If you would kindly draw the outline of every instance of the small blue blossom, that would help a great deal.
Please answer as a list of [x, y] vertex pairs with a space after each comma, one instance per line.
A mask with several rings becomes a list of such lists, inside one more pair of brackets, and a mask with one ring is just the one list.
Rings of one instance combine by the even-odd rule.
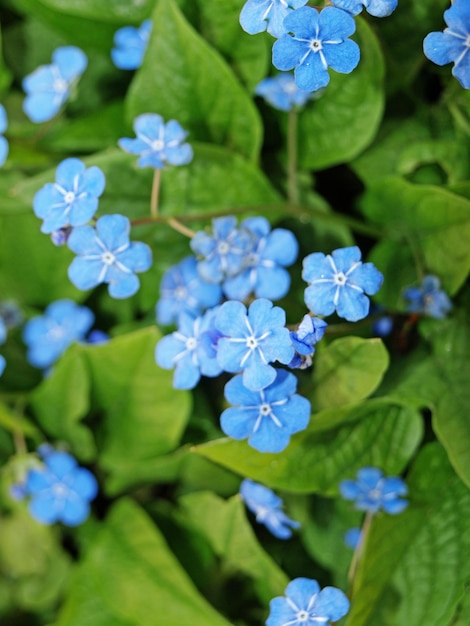
[[340, 620], [349, 610], [350, 604], [348, 599], [342, 591], [333, 587], [326, 587], [321, 590], [317, 581], [305, 578], [296, 578], [290, 582], [285, 591], [286, 597], [277, 597], [270, 601], [270, 613], [265, 626], [317, 626]]
[[69, 226], [67, 227], [60, 228], [51, 232], [51, 239], [52, 243], [58, 247], [62, 246], [66, 244], [70, 235], [72, 231], [72, 227]]
[[111, 50], [111, 57], [115, 65], [119, 68], [125, 70], [134, 70], [139, 68], [142, 64], [152, 27], [152, 20], [146, 20], [137, 28], [130, 26], [126, 26], [117, 30], [114, 36], [114, 43], [115, 47]]
[[382, 509], [389, 514], [397, 514], [403, 511], [408, 505], [408, 501], [400, 498], [409, 492], [404, 481], [398, 477], [384, 477], [382, 471], [373, 467], [367, 467], [359, 470], [357, 474], [357, 480], [343, 480], [340, 484], [340, 493], [346, 500], [355, 500], [355, 508], [359, 510], [375, 513]]
[[249, 231], [252, 235], [252, 246], [250, 251], [244, 254], [242, 267], [236, 276], [229, 276], [223, 284], [224, 293], [229, 299], [238, 300], [244, 300], [252, 293], [258, 298], [264, 298], [275, 300], [282, 298], [288, 293], [290, 285], [290, 275], [284, 268], [291, 265], [296, 260], [298, 253], [298, 243], [292, 232], [286, 229], [278, 228], [271, 231], [270, 225], [267, 219], [263, 217], [253, 217], [243, 221], [240, 226], [240, 232]]
[[[0, 344], [6, 337], [6, 329], [16, 328], [22, 324], [24, 318], [23, 313], [17, 303], [11, 300], [0, 301]], [[2, 324], [4, 328], [2, 331]]]
[[5, 369], [6, 365], [6, 361], [2, 354], [1, 356], [0, 354], [0, 376], [2, 375]]
[[130, 297], [138, 291], [140, 283], [136, 273], [148, 270], [152, 262], [152, 251], [146, 244], [139, 242], [129, 242], [130, 222], [127, 217], [120, 215], [105, 215], [96, 222], [96, 229], [90, 226], [82, 226], [74, 228], [68, 240], [68, 247], [79, 256], [73, 260], [68, 270], [68, 274], [71, 281], [78, 289], [86, 290], [107, 282], [110, 296], [119, 299]]
[[310, 418], [311, 410], [310, 402], [305, 398], [295, 393], [297, 386], [297, 379], [293, 374], [284, 370], [277, 370], [277, 375], [275, 381], [267, 387], [258, 391], [251, 391], [244, 386], [242, 376], [235, 376], [226, 384], [224, 393], [227, 400], [230, 404], [235, 405], [223, 411], [220, 420], [222, 429], [225, 434], [237, 440], [247, 439], [250, 446], [261, 452], [279, 453], [288, 446], [292, 434], [302, 431], [307, 427]]
[[201, 375], [212, 377], [218, 376], [223, 370], [216, 360], [217, 344], [220, 334], [214, 327], [214, 321], [218, 308], [207, 310], [203, 316], [195, 317], [186, 313], [180, 314], [178, 322], [178, 330], [170, 335], [163, 337], [156, 346], [155, 358], [158, 365], [165, 369], [175, 369], [173, 384], [176, 389], [193, 389], [200, 380]]
[[391, 334], [394, 326], [394, 322], [393, 317], [389, 315], [385, 315], [377, 319], [373, 324], [372, 330], [375, 336], [380, 337], [386, 337]]
[[[67, 158], [58, 165], [56, 172], [56, 183], [48, 183], [35, 194], [33, 208], [36, 216], [44, 220], [40, 230], [45, 233], [50, 233], [71, 226], [80, 226], [86, 224], [94, 215], [98, 207], [98, 199], [105, 189], [105, 178], [101, 169], [96, 166], [86, 168], [84, 163], [76, 158]], [[59, 245], [56, 241], [61, 240], [57, 234], [54, 243]]]
[[433, 32], [428, 34], [423, 42], [424, 53], [431, 61], [440, 66], [453, 62], [452, 74], [456, 77], [464, 88], [470, 89], [470, 6], [468, 0], [454, 0], [453, 4], [444, 13], [444, 19], [448, 27], [442, 32]]
[[23, 109], [32, 122], [39, 123], [47, 121], [56, 115], [62, 106], [69, 97], [73, 83], [79, 78], [86, 68], [87, 64], [87, 57], [79, 48], [71, 46], [56, 48], [52, 56], [53, 64], [41, 66], [23, 79], [23, 88], [26, 93], [26, 97], [23, 104]]
[[205, 281], [217, 283], [222, 282], [224, 278], [236, 275], [243, 269], [246, 255], [252, 250], [254, 235], [245, 229], [236, 229], [236, 218], [232, 216], [220, 217], [212, 220], [213, 234], [202, 231], [197, 232], [189, 244], [193, 252], [203, 258], [198, 261], [198, 272]]
[[424, 278], [420, 287], [408, 287], [404, 292], [403, 296], [408, 303], [407, 310], [411, 313], [419, 313], [437, 319], [443, 319], [452, 308], [452, 304], [446, 293], [440, 289], [440, 281], [438, 277], [431, 275], [424, 276]]
[[322, 319], [313, 317], [307, 314], [303, 318], [296, 331], [291, 331], [290, 335], [292, 343], [296, 351], [302, 355], [312, 355], [315, 350], [315, 345], [324, 335], [327, 325], [327, 323]]
[[78, 305], [72, 301], [64, 299], [54, 302], [47, 307], [43, 315], [32, 318], [24, 325], [23, 338], [28, 348], [27, 358], [31, 365], [41, 368], [47, 368], [55, 362], [72, 343], [83, 340], [95, 320], [91, 310], [86, 307]]
[[157, 169], [162, 169], [167, 165], [183, 165], [189, 163], [193, 157], [192, 147], [188, 143], [183, 143], [188, 133], [184, 131], [178, 122], [174, 120], [165, 123], [160, 115], [149, 113], [138, 116], [134, 121], [134, 130], [137, 136], [135, 139], [129, 138], [123, 138], [119, 140], [119, 146], [125, 151], [135, 155], [140, 155], [137, 164], [141, 167], [151, 167]]
[[3, 135], [7, 128], [8, 122], [6, 112], [4, 106], [0, 104], [0, 168], [4, 164], [7, 158], [9, 150], [9, 145], [7, 139]]
[[258, 391], [270, 385], [276, 378], [276, 369], [268, 364], [276, 360], [287, 365], [294, 356], [294, 349], [290, 340], [289, 332], [285, 325], [285, 312], [281, 307], [273, 307], [272, 302], [266, 299], [256, 299], [250, 306], [248, 310], [240, 301], [228, 301], [221, 305], [215, 320], [215, 326], [223, 336], [218, 342], [217, 359], [221, 367], [227, 372], [236, 373], [243, 371], [243, 383], [249, 390]]
[[352, 246], [335, 250], [329, 256], [322, 253], [314, 253], [309, 255], [304, 259], [302, 277], [309, 285], [305, 290], [305, 301], [309, 310], [318, 315], [330, 315], [336, 311], [339, 316], [352, 322], [368, 316], [370, 303], [366, 295], [374, 295], [381, 287], [383, 280], [383, 276], [372, 263], [361, 263], [361, 250], [356, 246]]
[[160, 287], [160, 298], [157, 304], [156, 311], [157, 320], [160, 324], [167, 325], [173, 323], [178, 317], [180, 313], [185, 312], [195, 316], [200, 315], [204, 309], [213, 307], [220, 303], [222, 296], [222, 290], [219, 284], [205, 282], [200, 276], [197, 269], [197, 262], [195, 256], [189, 256], [176, 265], [170, 268], [163, 276]]
[[96, 497], [98, 490], [97, 480], [87, 469], [78, 466], [76, 460], [70, 455], [61, 451], [50, 451], [44, 457], [44, 467], [29, 470], [25, 480], [24, 489], [26, 495], [31, 497], [29, 504], [29, 510], [32, 516], [41, 523], [50, 524], [59, 521], [69, 526], [77, 526], [86, 520], [90, 512], [90, 501]]
[[292, 529], [300, 529], [300, 524], [296, 521], [292, 520], [282, 511], [283, 501], [273, 491], [266, 487], [248, 479], [244, 479], [241, 484], [239, 493], [242, 499], [249, 510], [255, 514], [257, 522], [264, 525], [275, 536], [280, 539], [289, 539], [292, 535]]
[[362, 538], [362, 532], [361, 528], [356, 527], [347, 530], [344, 536], [344, 541], [347, 546], [354, 550], [358, 547], [360, 542]]
[[348, 13], [334, 7], [328, 6], [319, 12], [315, 9], [310, 7], [303, 7], [293, 12], [286, 17], [284, 23], [286, 33], [274, 43], [272, 59], [275, 67], [280, 70], [290, 70], [295, 68], [295, 80], [298, 87], [305, 91], [315, 91], [327, 85], [330, 79], [328, 72], [328, 66], [340, 73], [351, 73], [359, 63], [360, 55], [359, 45], [347, 38], [355, 32], [355, 21]]
[[294, 108], [298, 108], [303, 107], [312, 96], [312, 92], [299, 89], [295, 81], [294, 74], [290, 72], [282, 72], [273, 77], [264, 78], [255, 88], [255, 94], [264, 98], [270, 105], [279, 110], [285, 111], [289, 111]]
[[86, 339], [87, 344], [98, 345], [108, 343], [110, 338], [108, 334], [98, 329], [93, 329], [89, 334]]
[[368, 13], [373, 16], [382, 18], [391, 15], [398, 5], [398, 0], [331, 0], [332, 4], [336, 7], [344, 10], [353, 15], [357, 15], [365, 8]]
[[250, 34], [255, 34], [266, 31], [277, 38], [281, 37], [286, 31], [283, 25], [284, 19], [294, 10], [305, 5], [308, 0], [247, 0], [241, 11], [240, 18], [240, 24], [245, 31]]

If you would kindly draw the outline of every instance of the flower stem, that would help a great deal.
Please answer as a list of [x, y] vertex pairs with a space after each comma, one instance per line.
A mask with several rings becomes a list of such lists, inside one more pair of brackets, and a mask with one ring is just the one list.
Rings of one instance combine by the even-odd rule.
[[354, 579], [358, 568], [361, 557], [362, 557], [370, 528], [374, 514], [370, 511], [366, 513], [362, 526], [360, 540], [354, 552], [350, 567], [348, 573], [348, 580], [349, 592], [348, 594], [351, 598]]
[[173, 229], [190, 238], [194, 237], [196, 233], [192, 230], [188, 228], [177, 219], [175, 218], [168, 218], [167, 220], [167, 224], [173, 228]]
[[297, 172], [298, 162], [298, 144], [297, 140], [298, 128], [298, 116], [296, 108], [292, 108], [288, 113], [287, 147], [288, 170], [287, 191], [289, 204], [294, 205], [299, 205], [298, 180]]
[[150, 213], [153, 218], [157, 218], [158, 214], [159, 195], [161, 178], [161, 169], [156, 169], [154, 173], [152, 188], [151, 195], [151, 200]]

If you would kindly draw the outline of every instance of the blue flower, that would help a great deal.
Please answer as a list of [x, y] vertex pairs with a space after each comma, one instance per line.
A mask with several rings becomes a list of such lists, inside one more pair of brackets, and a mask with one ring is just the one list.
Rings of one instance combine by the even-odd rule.
[[217, 359], [221, 367], [227, 372], [236, 373], [243, 371], [243, 383], [249, 390], [258, 391], [273, 383], [276, 378], [276, 370], [269, 363], [277, 361], [287, 365], [294, 355], [294, 349], [290, 340], [289, 332], [285, 325], [285, 311], [279, 307], [273, 307], [272, 302], [266, 299], [257, 299], [250, 306], [248, 310], [240, 301], [229, 301], [221, 305], [215, 320], [215, 326], [224, 336], [218, 341]]
[[232, 216], [227, 216], [212, 220], [213, 234], [202, 231], [197, 232], [189, 244], [193, 252], [203, 258], [198, 261], [198, 272], [203, 279], [208, 282], [222, 282], [226, 277], [235, 275], [243, 269], [246, 255], [252, 250], [254, 235], [245, 229], [236, 229], [236, 218]]
[[160, 287], [160, 297], [156, 309], [157, 321], [161, 324], [167, 325], [173, 323], [178, 317], [180, 313], [185, 312], [195, 316], [200, 315], [204, 309], [213, 307], [220, 303], [222, 292], [220, 285], [204, 281], [198, 274], [196, 257], [189, 256], [176, 265], [170, 268], [163, 276]]
[[281, 37], [286, 31], [283, 25], [284, 19], [294, 10], [305, 5], [308, 0], [247, 0], [241, 11], [240, 18], [240, 23], [243, 29], [250, 34], [255, 34], [266, 31], [277, 38]]
[[291, 331], [290, 335], [292, 343], [296, 351], [302, 355], [312, 355], [315, 350], [315, 345], [324, 335], [327, 325], [325, 321], [307, 314], [303, 318], [296, 331]]
[[212, 377], [218, 376], [223, 370], [216, 360], [217, 342], [220, 336], [214, 326], [214, 319], [218, 309], [214, 308], [207, 311], [203, 316], [195, 317], [183, 312], [179, 317], [178, 330], [170, 335], [163, 337], [156, 346], [155, 358], [158, 365], [165, 369], [175, 369], [173, 384], [176, 389], [193, 389], [200, 380], [201, 375]]
[[111, 57], [114, 63], [118, 68], [126, 70], [132, 70], [137, 69], [141, 66], [145, 53], [150, 35], [152, 26], [151, 20], [145, 20], [138, 29], [132, 26], [126, 26], [119, 29], [115, 32], [114, 39], [115, 48], [111, 49]]
[[35, 367], [46, 368], [53, 364], [72, 343], [83, 340], [94, 321], [94, 316], [91, 310], [86, 307], [78, 305], [72, 301], [64, 299], [54, 302], [47, 307], [43, 315], [32, 318], [24, 325], [23, 338], [28, 348], [27, 360]]
[[358, 15], [364, 7], [368, 13], [376, 17], [385, 17], [390, 15], [396, 8], [398, 4], [398, 0], [331, 0], [332, 4], [338, 8], [342, 9], [353, 15]]
[[261, 452], [279, 453], [288, 446], [292, 434], [302, 431], [307, 427], [310, 418], [311, 410], [310, 402], [305, 398], [295, 393], [297, 386], [297, 379], [293, 374], [284, 370], [278, 370], [276, 379], [273, 383], [264, 389], [257, 391], [251, 391], [244, 386], [242, 376], [235, 376], [226, 384], [224, 393], [227, 400], [230, 404], [235, 405], [223, 411], [220, 420], [222, 429], [225, 434], [237, 440], [247, 439], [250, 446]]
[[40, 230], [45, 233], [50, 233], [68, 226], [78, 226], [86, 224], [94, 215], [98, 207], [98, 199], [105, 189], [105, 177], [100, 168], [93, 166], [87, 169], [82, 161], [76, 158], [67, 158], [58, 165], [56, 172], [56, 183], [48, 183], [35, 194], [33, 208], [36, 216], [44, 220]]
[[103, 331], [95, 329], [91, 331], [86, 339], [86, 343], [94, 345], [100, 345], [109, 342], [109, 335]]
[[78, 466], [76, 460], [70, 455], [61, 451], [50, 451], [44, 457], [44, 467], [29, 469], [24, 486], [25, 494], [32, 497], [29, 503], [29, 510], [32, 516], [41, 523], [50, 524], [59, 521], [69, 526], [77, 526], [86, 520], [90, 512], [90, 501], [96, 497], [98, 489], [96, 478], [86, 469]]
[[407, 487], [403, 480], [397, 477], [384, 477], [382, 471], [373, 467], [366, 467], [358, 471], [357, 476], [357, 480], [343, 480], [340, 484], [340, 492], [343, 497], [348, 500], [355, 500], [355, 508], [359, 510], [375, 513], [382, 509], [389, 514], [397, 514], [403, 511], [408, 505], [408, 501], [400, 498], [408, 493]]
[[372, 329], [375, 336], [380, 337], [387, 337], [392, 331], [394, 326], [394, 322], [393, 317], [389, 315], [385, 315], [377, 319], [374, 323]]
[[470, 89], [470, 6], [467, 0], [454, 0], [452, 6], [444, 12], [444, 19], [448, 27], [442, 32], [432, 32], [425, 37], [423, 46], [425, 55], [433, 62], [440, 66], [454, 62], [452, 73], [459, 81], [464, 88]]
[[152, 256], [151, 249], [145, 243], [129, 241], [130, 224], [129, 219], [121, 215], [105, 215], [96, 222], [96, 229], [90, 226], [82, 226], [74, 228], [68, 240], [68, 247], [79, 256], [73, 260], [69, 267], [68, 274], [71, 281], [77, 288], [84, 290], [90, 289], [102, 283], [107, 283], [109, 287], [109, 294], [114, 298], [122, 299], [134, 295], [138, 290], [140, 285], [139, 280], [135, 273], [148, 270], [152, 262]]
[[348, 599], [342, 591], [333, 587], [326, 587], [321, 590], [317, 581], [305, 578], [296, 578], [290, 582], [286, 589], [286, 597], [277, 597], [270, 601], [270, 613], [265, 626], [317, 626], [331, 622], [336, 622], [348, 613], [350, 604]]
[[327, 85], [330, 79], [328, 72], [328, 66], [339, 73], [350, 73], [358, 64], [360, 57], [360, 51], [358, 45], [347, 37], [355, 32], [355, 21], [348, 13], [333, 7], [327, 7], [319, 12], [315, 9], [310, 7], [302, 7], [289, 15], [284, 22], [286, 33], [279, 40], [274, 43], [272, 60], [275, 67], [281, 70], [290, 70], [295, 68], [295, 80], [298, 87], [305, 91], [315, 91]]
[[119, 140], [119, 146], [125, 151], [135, 155], [140, 155], [138, 162], [139, 167], [151, 167], [157, 169], [163, 169], [167, 164], [174, 165], [183, 165], [189, 163], [193, 157], [192, 147], [188, 143], [183, 143], [188, 133], [184, 131], [177, 121], [171, 120], [165, 124], [161, 115], [148, 113], [138, 116], [134, 121], [134, 130], [137, 136], [135, 139], [123, 138]]
[[26, 97], [23, 104], [23, 109], [32, 122], [39, 123], [47, 121], [56, 115], [69, 96], [73, 83], [79, 78], [86, 68], [88, 59], [81, 49], [71, 46], [56, 48], [52, 56], [53, 64], [41, 66], [23, 79], [23, 88], [26, 93]]
[[293, 264], [298, 254], [298, 243], [292, 232], [286, 229], [278, 228], [271, 231], [269, 221], [263, 217], [246, 218], [241, 224], [239, 232], [249, 231], [252, 235], [252, 247], [243, 257], [243, 264], [238, 274], [227, 278], [223, 285], [224, 292], [229, 299], [245, 300], [252, 292], [258, 298], [266, 298], [274, 300], [282, 298], [288, 293], [290, 285], [290, 275], [284, 268]]
[[305, 105], [308, 100], [312, 98], [312, 92], [299, 89], [295, 82], [294, 74], [290, 72], [282, 72], [273, 77], [269, 77], [261, 81], [255, 89], [255, 94], [262, 97], [271, 105], [278, 110], [289, 111], [294, 108], [299, 108]]
[[0, 103], [0, 168], [4, 164], [8, 155], [9, 149], [9, 145], [7, 139], [2, 135], [6, 131], [8, 122], [6, 112], [4, 107]]
[[266, 487], [248, 479], [244, 479], [241, 484], [239, 493], [247, 508], [255, 514], [257, 522], [264, 524], [273, 535], [280, 539], [289, 539], [292, 535], [291, 528], [296, 529], [300, 528], [300, 524], [296, 521], [290, 519], [282, 510], [283, 502], [273, 491]]
[[361, 528], [356, 527], [347, 530], [344, 536], [344, 541], [347, 546], [354, 550], [358, 547], [360, 542], [362, 538], [362, 532]]
[[[7, 328], [3, 318], [0, 317], [0, 344], [3, 344], [5, 342], [7, 334]], [[6, 361], [4, 357], [0, 354], [0, 376], [2, 375], [6, 365]]]
[[404, 297], [408, 302], [407, 311], [413, 313], [420, 313], [436, 319], [443, 319], [452, 308], [452, 304], [446, 293], [440, 289], [440, 281], [438, 277], [431, 275], [424, 276], [421, 287], [408, 287], [404, 292]]
[[339, 316], [349, 321], [356, 321], [368, 315], [370, 303], [365, 294], [374, 295], [380, 288], [383, 281], [383, 276], [372, 263], [361, 263], [361, 250], [356, 246], [334, 250], [331, 256], [320, 253], [314, 253], [309, 255], [304, 259], [302, 277], [309, 285], [305, 290], [305, 301], [309, 309], [317, 315], [330, 315], [336, 311]]

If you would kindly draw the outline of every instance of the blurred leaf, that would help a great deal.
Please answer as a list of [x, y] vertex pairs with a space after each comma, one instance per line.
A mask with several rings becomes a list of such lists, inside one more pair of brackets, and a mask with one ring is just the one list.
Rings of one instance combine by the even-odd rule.
[[313, 387], [309, 396], [314, 411], [332, 408], [355, 403], [368, 397], [379, 385], [389, 362], [387, 350], [380, 339], [364, 339], [352, 336], [337, 339], [326, 347], [319, 344], [314, 359]]
[[[0, 55], [0, 94], [2, 94], [9, 86], [11, 82], [12, 78], [11, 74], [7, 67], [4, 64], [3, 59]], [[0, 51], [2, 46], [2, 34], [0, 30]]]
[[172, 0], [159, 0], [152, 18], [154, 25], [145, 58], [131, 85], [126, 101], [129, 117], [133, 120], [138, 114], [153, 112], [162, 115], [166, 120], [175, 119], [190, 133], [189, 141], [204, 140], [223, 145], [255, 160], [259, 152], [262, 132], [260, 119], [251, 99], [241, 86], [228, 66], [215, 50], [204, 41], [186, 20]]
[[41, 0], [43, 4], [60, 13], [65, 14], [75, 15], [93, 20], [113, 23], [118, 22], [133, 24], [137, 24], [147, 17], [154, 6], [155, 0], [140, 0], [132, 2], [128, 0], [102, 0], [98, 3], [94, 0]]
[[470, 528], [467, 522], [470, 515], [470, 493], [454, 473], [448, 463], [444, 450], [437, 444], [430, 444], [421, 452], [407, 480], [410, 496], [410, 507], [397, 516], [380, 515], [374, 519], [354, 583], [352, 608], [347, 620], [347, 626], [394, 626], [405, 623], [409, 626], [421, 626], [426, 623], [435, 626], [449, 626], [457, 604], [463, 596], [464, 586], [470, 579]]
[[91, 546], [78, 570], [69, 594], [54, 626], [107, 626], [111, 624], [121, 626], [180, 626], [187, 623], [196, 626], [229, 626], [228, 622], [210, 606], [198, 592], [165, 543], [158, 529], [142, 510], [129, 500], [120, 500], [112, 509], [96, 539]]
[[17, 414], [8, 406], [6, 404], [0, 403], [0, 427], [13, 433], [16, 432], [20, 432], [24, 435], [29, 437], [38, 438], [39, 433], [35, 426], [28, 420], [24, 417]]
[[209, 542], [216, 555], [223, 561], [223, 568], [231, 572], [240, 572], [252, 579], [260, 599], [264, 604], [268, 604], [271, 598], [282, 594], [289, 581], [287, 577], [260, 545], [246, 517], [245, 508], [240, 496], [236, 495], [225, 501], [209, 491], [188, 494], [180, 498], [179, 502], [185, 516], [197, 531], [201, 533]]
[[357, 406], [323, 411], [312, 416], [310, 425], [307, 430], [292, 437], [290, 444], [284, 452], [276, 454], [261, 453], [248, 446], [246, 442], [223, 439], [195, 447], [195, 451], [209, 459], [240, 474], [275, 488], [297, 493], [320, 493], [324, 495], [338, 494], [338, 485], [341, 480], [353, 476], [358, 469], [367, 465], [381, 467], [385, 473], [396, 474], [401, 472], [417, 448], [422, 436], [422, 422], [419, 413], [413, 409], [385, 399], [367, 401]]
[[357, 22], [357, 35], [361, 49], [361, 60], [358, 67], [349, 75], [341, 75], [332, 71], [330, 85], [299, 116], [299, 161], [303, 168], [320, 169], [347, 161], [356, 156], [370, 144], [376, 133], [381, 120], [384, 107], [384, 92], [383, 87], [384, 65], [382, 53], [374, 32], [363, 19], [359, 18]]

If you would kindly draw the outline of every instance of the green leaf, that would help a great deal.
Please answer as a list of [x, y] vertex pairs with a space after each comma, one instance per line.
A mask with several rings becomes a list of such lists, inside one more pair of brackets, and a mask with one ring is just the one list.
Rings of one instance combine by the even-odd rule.
[[309, 396], [314, 411], [356, 403], [367, 397], [378, 387], [387, 368], [389, 360], [387, 350], [380, 339], [366, 339], [351, 336], [337, 339], [325, 348], [319, 345], [315, 357], [315, 365], [313, 379], [313, 387]]
[[420, 260], [426, 271], [440, 277], [446, 291], [453, 295], [465, 281], [470, 269], [470, 249], [467, 242], [470, 237], [470, 202], [437, 186], [414, 185], [397, 178], [389, 178], [372, 186], [363, 198], [362, 207], [366, 216], [372, 220], [385, 226], [389, 241], [393, 242], [398, 258], [402, 255], [399, 249], [408, 246]]
[[210, 606], [197, 590], [167, 546], [158, 529], [145, 513], [129, 500], [120, 500], [113, 508], [78, 569], [76, 577], [55, 626], [107, 626], [111, 624], [121, 626], [180, 626], [187, 623], [196, 626], [229, 626], [228, 622]]
[[68, 442], [74, 455], [87, 462], [95, 457], [95, 445], [92, 434], [88, 428], [80, 423], [87, 415], [90, 407], [90, 378], [86, 361], [83, 356], [81, 347], [75, 345], [70, 347], [60, 360], [54, 365], [51, 372], [31, 394], [31, 404], [36, 417], [39, 423], [49, 436], [59, 440], [64, 440]]
[[242, 475], [276, 488], [298, 493], [309, 493], [316, 492], [326, 495], [337, 494], [340, 480], [353, 476], [358, 469], [367, 465], [380, 466], [386, 473], [395, 474], [400, 473], [418, 446], [422, 435], [422, 423], [420, 415], [416, 410], [385, 399], [367, 401], [357, 406], [324, 411], [314, 415], [307, 430], [292, 437], [290, 444], [284, 452], [276, 454], [261, 453], [249, 447], [247, 443], [224, 439], [215, 441], [196, 447], [195, 451], [207, 458]]
[[287, 577], [274, 561], [261, 547], [246, 517], [245, 507], [241, 499], [237, 494], [226, 501], [210, 492], [198, 492], [188, 494], [180, 498], [179, 502], [185, 516], [191, 523], [195, 530], [202, 534], [210, 544], [215, 553], [223, 562], [223, 566], [229, 571], [239, 572], [252, 579], [260, 599], [264, 604], [268, 604], [271, 599], [278, 595], [282, 595], [289, 581]]
[[134, 472], [137, 477], [148, 462], [175, 449], [179, 442], [190, 414], [190, 395], [183, 391], [175, 392], [172, 383], [173, 372], [163, 370], [157, 367], [154, 356], [155, 347], [160, 335], [155, 327], [145, 329], [117, 337], [105, 344], [82, 347], [91, 374], [94, 402], [104, 415], [100, 427], [100, 436], [102, 440], [100, 463], [109, 473], [107, 488], [113, 493], [135, 483]]
[[153, 7], [155, 0], [141, 0], [131, 3], [127, 0], [101, 0], [97, 4], [96, 0], [40, 0], [44, 5], [49, 7], [59, 13], [74, 15], [98, 21], [137, 24], [147, 17]]
[[470, 513], [470, 493], [454, 473], [447, 460], [444, 450], [437, 444], [431, 444], [423, 449], [414, 466], [407, 481], [410, 495], [410, 506], [405, 512], [395, 516], [379, 515], [374, 519], [365, 544], [365, 548], [354, 583], [351, 611], [346, 622], [347, 626], [395, 626], [400, 623], [409, 626], [422, 626], [427, 623], [436, 626], [448, 626], [470, 577], [470, 528], [468, 524]]
[[172, 0], [159, 0], [153, 15], [153, 28], [144, 62], [131, 84], [126, 101], [128, 113], [131, 119], [142, 113], [154, 112], [162, 115], [166, 120], [175, 119], [190, 133], [189, 141], [202, 140], [223, 145], [246, 156], [252, 160], [257, 158], [260, 147], [262, 130], [259, 116], [251, 100], [226, 63], [213, 48], [207, 44], [186, 20]]
[[[11, 83], [12, 77], [10, 72], [4, 64], [2, 56], [0, 56], [0, 93], [7, 89]], [[2, 41], [1, 30], [0, 33], [0, 50], [2, 45]]]
[[302, 112], [299, 119], [299, 161], [303, 168], [320, 169], [350, 160], [366, 148], [374, 138], [381, 120], [384, 106], [384, 91], [383, 87], [384, 63], [380, 46], [372, 30], [360, 17], [357, 21], [358, 29], [357, 33], [361, 52], [361, 60], [359, 65], [351, 74], [341, 75], [331, 71], [331, 80], [325, 91]]

